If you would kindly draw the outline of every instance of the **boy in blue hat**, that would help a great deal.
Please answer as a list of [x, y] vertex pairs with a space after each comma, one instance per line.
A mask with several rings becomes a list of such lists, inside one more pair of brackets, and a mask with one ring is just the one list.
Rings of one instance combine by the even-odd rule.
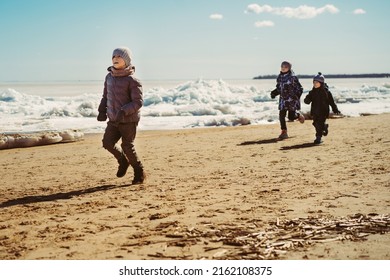
[[311, 104], [311, 111], [310, 113], [313, 118], [313, 125], [316, 130], [316, 139], [314, 140], [314, 144], [320, 144], [322, 136], [327, 136], [328, 132], [329, 125], [325, 123], [327, 118], [329, 117], [329, 107], [331, 105], [333, 113], [337, 114], [341, 114], [337, 106], [334, 101], [333, 97], [327, 86], [325, 82], [325, 78], [320, 71], [313, 79], [313, 88], [308, 94], [303, 101], [307, 104]]

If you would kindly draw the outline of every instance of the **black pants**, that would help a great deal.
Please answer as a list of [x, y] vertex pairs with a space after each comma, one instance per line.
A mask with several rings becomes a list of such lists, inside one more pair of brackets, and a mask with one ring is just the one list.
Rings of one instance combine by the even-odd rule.
[[[126, 156], [131, 166], [134, 168], [140, 167], [141, 164], [135, 151], [134, 142], [136, 134], [136, 130], [138, 123], [133, 122], [127, 123], [119, 123], [108, 122], [102, 142], [103, 142], [103, 147], [109, 151], [118, 160], [124, 155]], [[121, 148], [117, 144], [121, 137], [122, 139]]]
[[296, 120], [299, 116], [299, 115], [296, 111], [292, 110], [280, 110], [279, 113], [279, 119], [282, 131], [283, 130], [287, 130], [286, 121], [286, 117], [288, 111], [288, 118], [291, 122], [292, 121]]
[[322, 137], [323, 133], [325, 128], [326, 116], [313, 116], [313, 126], [315, 127], [316, 131], [316, 137]]

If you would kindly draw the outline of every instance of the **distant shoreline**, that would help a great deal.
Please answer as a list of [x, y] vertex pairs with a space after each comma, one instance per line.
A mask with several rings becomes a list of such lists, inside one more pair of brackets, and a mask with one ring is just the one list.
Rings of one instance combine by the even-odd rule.
[[[334, 78], [388, 78], [390, 77], [390, 73], [373, 73], [369, 74], [325, 74], [324, 76], [331, 79]], [[278, 75], [260, 75], [253, 78], [254, 79], [276, 79]], [[313, 78], [314, 75], [308, 75], [302, 74], [304, 75], [297, 75], [298, 78], [303, 78], [301, 79], [309, 78]]]

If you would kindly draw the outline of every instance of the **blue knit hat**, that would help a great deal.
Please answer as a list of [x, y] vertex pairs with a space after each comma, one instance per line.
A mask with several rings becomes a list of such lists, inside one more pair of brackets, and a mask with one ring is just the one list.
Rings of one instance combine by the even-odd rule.
[[131, 52], [129, 48], [125, 47], [118, 47], [120, 48], [116, 48], [113, 52], [112, 57], [116, 56], [120, 56], [125, 62], [126, 66], [129, 66], [131, 63]]
[[314, 75], [313, 81], [317, 81], [321, 83], [324, 83], [325, 81], [325, 77], [321, 74], [323, 73], [319, 72], [318, 73], [315, 77]]

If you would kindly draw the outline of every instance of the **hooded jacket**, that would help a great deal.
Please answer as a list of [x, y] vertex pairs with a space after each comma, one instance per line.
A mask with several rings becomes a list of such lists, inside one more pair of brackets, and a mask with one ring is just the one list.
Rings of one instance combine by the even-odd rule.
[[[106, 113], [108, 117], [109, 121], [118, 123], [139, 122], [140, 118], [140, 109], [143, 105], [143, 95], [142, 86], [139, 80], [132, 76], [134, 72], [134, 66], [130, 66], [123, 70], [118, 70], [113, 67], [108, 68], [109, 73], [106, 75], [105, 79], [103, 95], [98, 109], [100, 113]], [[119, 111], [124, 110], [124, 116], [120, 119], [116, 119]]]
[[334, 113], [339, 112], [337, 106], [334, 101], [333, 97], [331, 93], [325, 85], [323, 85], [319, 88], [313, 88], [308, 94], [305, 98], [304, 101], [307, 105], [311, 103], [311, 112], [310, 112], [313, 117], [324, 117], [328, 118], [330, 113], [329, 106], [331, 106]]
[[303, 92], [303, 88], [299, 81], [298, 77], [290, 70], [289, 72], [285, 73], [280, 73], [277, 78], [277, 82], [276, 89], [277, 90], [276, 95], [280, 95], [279, 104], [279, 110], [289, 110], [291, 111], [300, 110], [301, 106], [300, 102], [300, 98]]

